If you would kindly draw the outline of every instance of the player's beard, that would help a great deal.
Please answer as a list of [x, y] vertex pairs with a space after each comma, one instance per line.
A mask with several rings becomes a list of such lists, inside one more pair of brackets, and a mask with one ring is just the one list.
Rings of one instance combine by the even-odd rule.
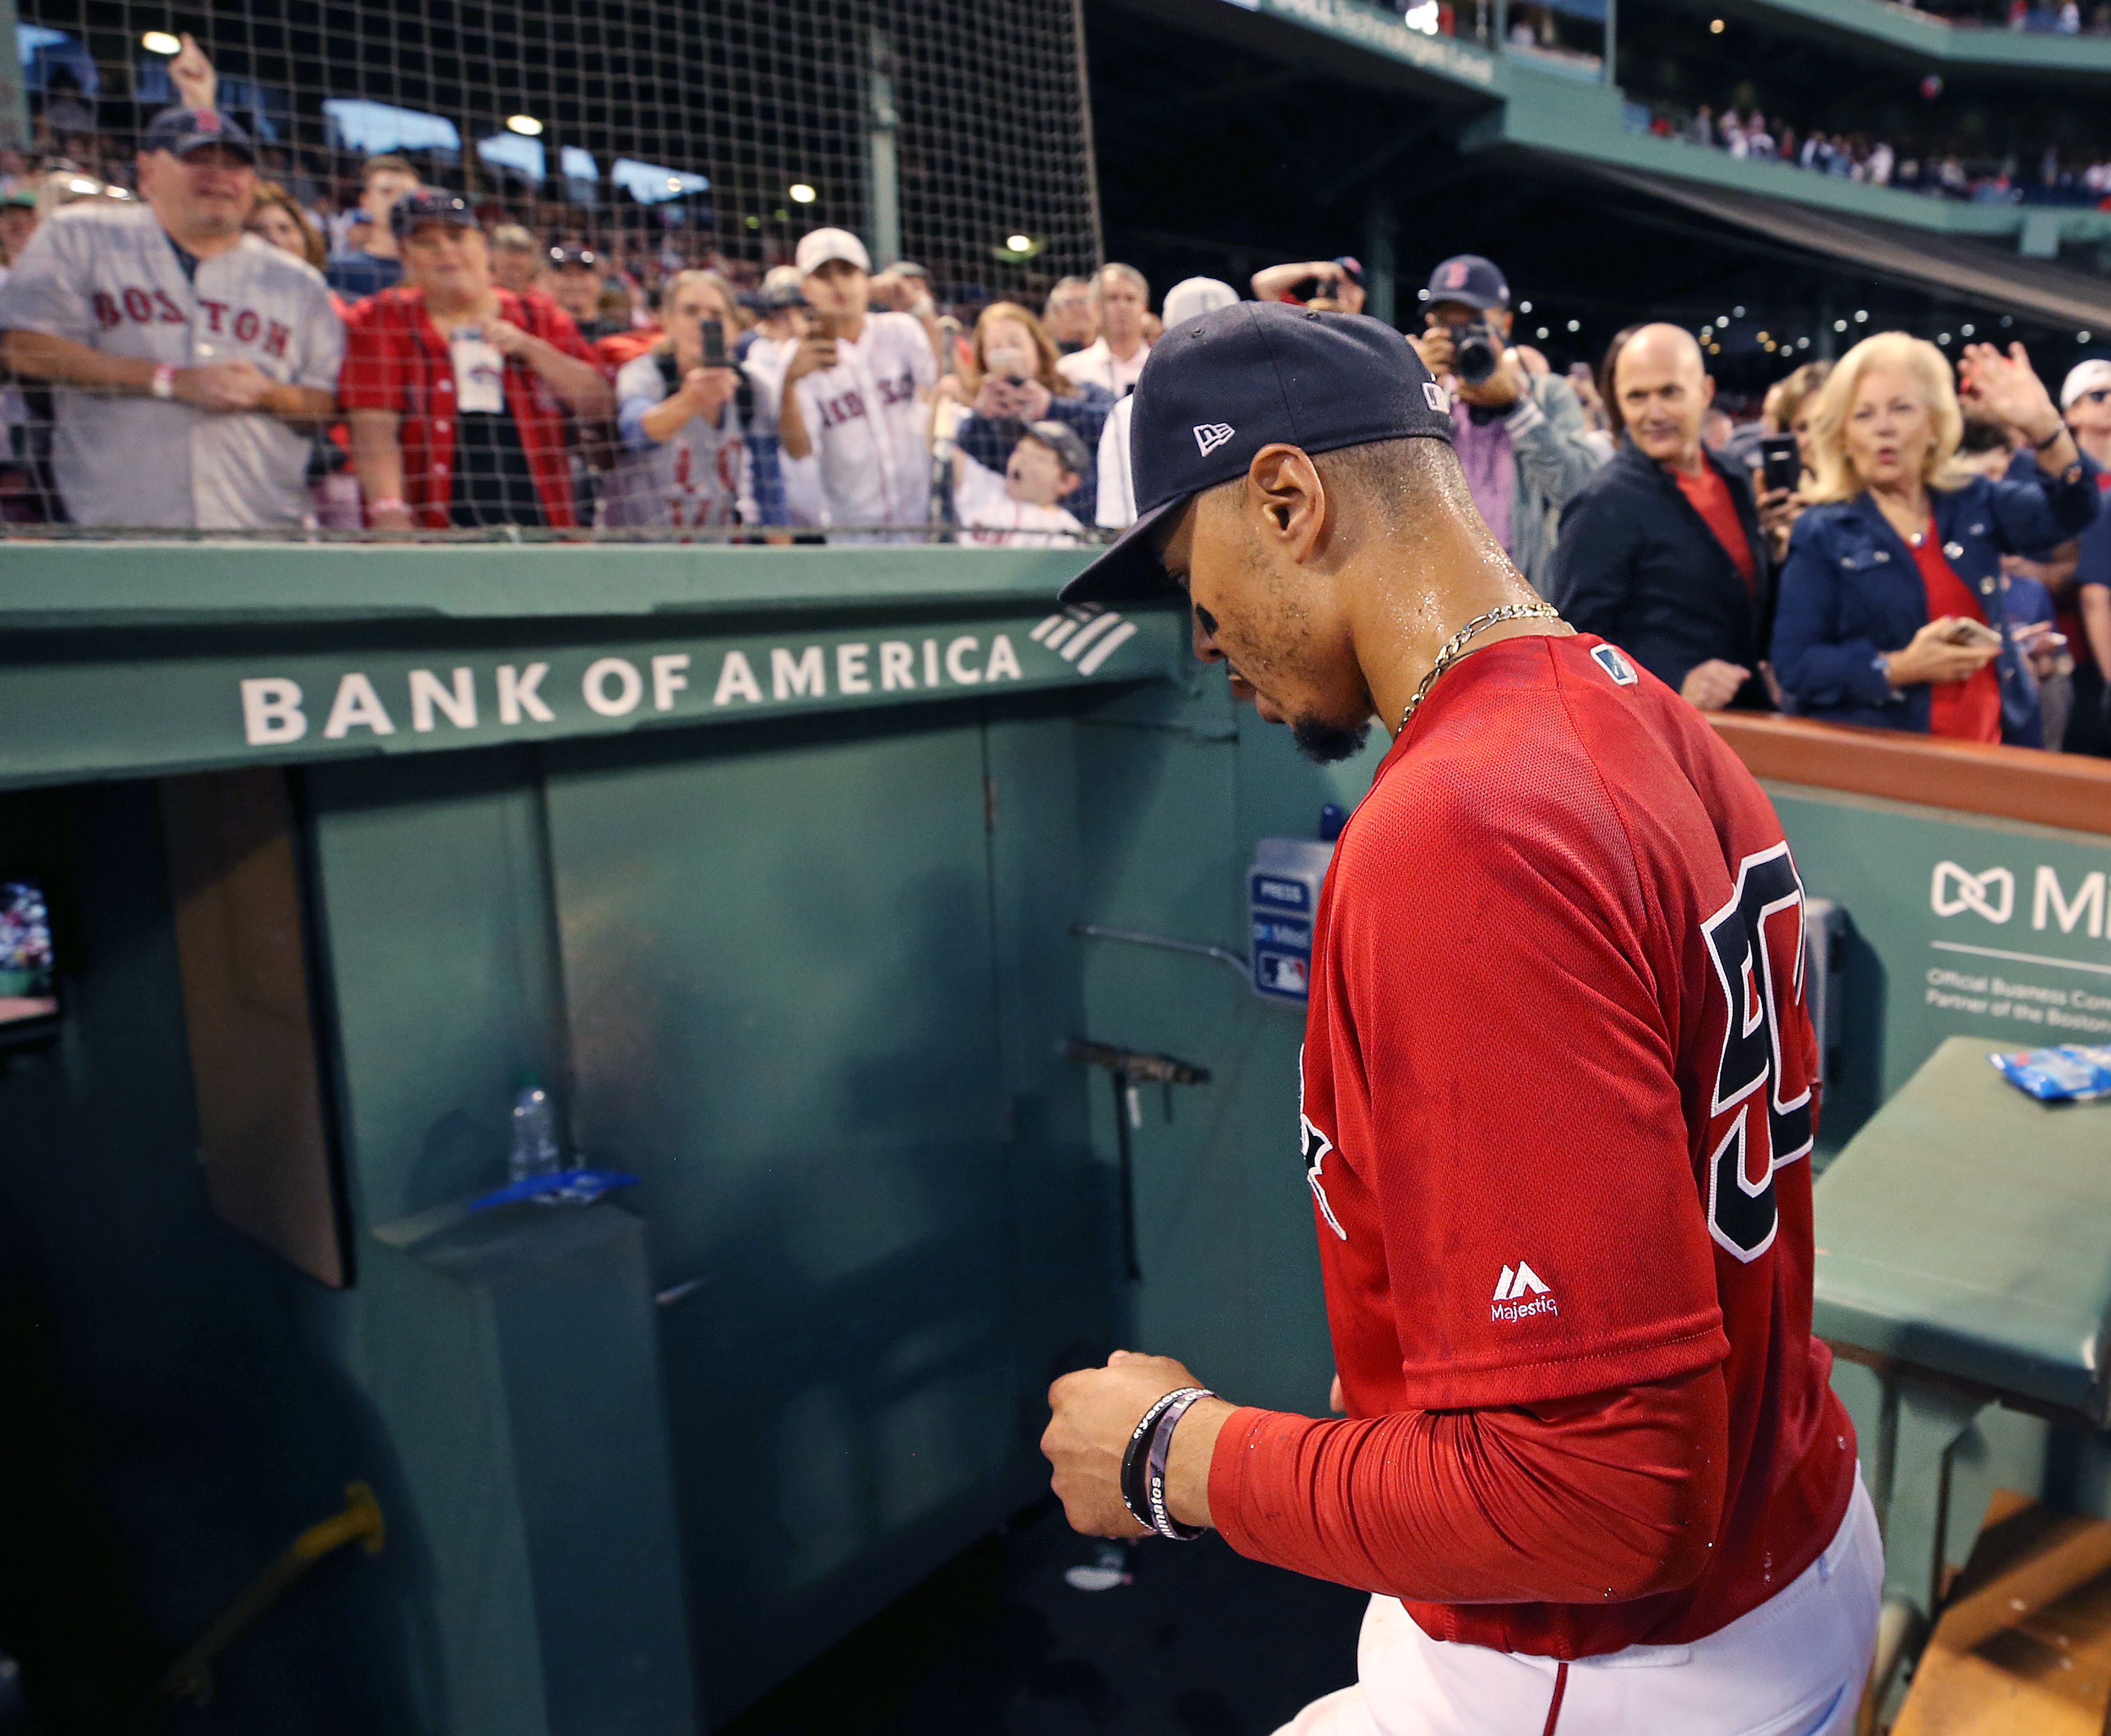
[[1313, 716], [1294, 720], [1292, 725], [1293, 738], [1300, 750], [1309, 758], [1319, 764], [1333, 763], [1352, 757], [1361, 751], [1369, 738], [1369, 726], [1368, 720], [1348, 729]]

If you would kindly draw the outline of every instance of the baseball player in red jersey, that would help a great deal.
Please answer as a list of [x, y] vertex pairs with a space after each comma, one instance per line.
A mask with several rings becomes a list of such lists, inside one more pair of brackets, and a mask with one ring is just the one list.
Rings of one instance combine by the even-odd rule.
[[1213, 1525], [1242, 1553], [1371, 1591], [1355, 1685], [1313, 1704], [1287, 1729], [1298, 1736], [1827, 1736], [1851, 1728], [1875, 1638], [1882, 1552], [1826, 1350], [1810, 1337], [1815, 1051], [1803, 994], [1803, 890], [1771, 804], [1697, 713], [1608, 643], [1574, 633], [1521, 580], [1471, 505], [1442, 396], [1400, 336], [1373, 320], [1247, 302], [1168, 334], [1139, 383], [1133, 437], [1138, 524], [1065, 591], [1071, 602], [1133, 596], [1170, 576], [1189, 597], [1196, 641], [1319, 758], [1354, 752], [1375, 715], [1395, 741], [1339, 842], [1318, 912], [1298, 1127], [1346, 1418], [1325, 1420], [1242, 1407], [1205, 1392], [1177, 1361], [1127, 1352], [1056, 1383], [1043, 1447], [1071, 1523], [1092, 1534], [1187, 1536]]

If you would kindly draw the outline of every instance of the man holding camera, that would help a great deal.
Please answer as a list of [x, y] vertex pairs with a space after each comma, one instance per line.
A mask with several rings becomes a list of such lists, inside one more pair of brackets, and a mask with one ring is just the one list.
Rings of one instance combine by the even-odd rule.
[[1424, 303], [1426, 331], [1414, 342], [1427, 367], [1450, 389], [1456, 447], [1476, 507], [1528, 580], [1543, 594], [1551, 576], [1559, 517], [1564, 507], [1592, 479], [1600, 462], [1574, 387], [1557, 375], [1531, 373], [1507, 342], [1513, 322], [1509, 288], [1500, 270], [1483, 257], [1463, 254], [1442, 261], [1432, 275]]

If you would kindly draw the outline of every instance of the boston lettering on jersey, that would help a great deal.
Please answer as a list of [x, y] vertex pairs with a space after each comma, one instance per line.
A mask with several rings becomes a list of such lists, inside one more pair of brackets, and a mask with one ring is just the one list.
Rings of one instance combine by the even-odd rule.
[[[99, 327], [111, 331], [128, 321], [137, 324], [188, 325], [191, 317], [162, 289], [129, 286], [116, 291], [96, 290], [92, 296], [92, 306]], [[223, 301], [199, 298], [198, 307], [211, 334], [230, 335], [239, 343], [260, 345], [267, 355], [284, 357], [293, 334], [284, 321]]]
[[[819, 402], [824, 425], [833, 428], [853, 419], [865, 417], [869, 413], [861, 393], [854, 389]], [[897, 378], [877, 379], [876, 384], [883, 405], [889, 407], [915, 399], [916, 388], [913, 376], [906, 371]]]

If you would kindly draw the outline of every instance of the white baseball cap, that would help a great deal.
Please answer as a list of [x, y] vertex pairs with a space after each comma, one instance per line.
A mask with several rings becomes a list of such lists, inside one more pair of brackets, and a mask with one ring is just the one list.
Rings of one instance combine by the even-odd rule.
[[1169, 330], [1187, 320], [1234, 304], [1241, 298], [1236, 290], [1219, 279], [1197, 276], [1181, 281], [1167, 292], [1162, 304], [1161, 318], [1164, 327]]
[[797, 269], [802, 277], [812, 274], [824, 264], [836, 260], [846, 261], [863, 271], [870, 272], [870, 261], [866, 248], [856, 235], [841, 228], [827, 227], [809, 232], [798, 241], [795, 257]]
[[2101, 389], [2111, 389], [2111, 361], [2100, 357], [2081, 361], [2070, 370], [2063, 385], [2060, 398], [2062, 410], [2068, 409], [2084, 393]]

